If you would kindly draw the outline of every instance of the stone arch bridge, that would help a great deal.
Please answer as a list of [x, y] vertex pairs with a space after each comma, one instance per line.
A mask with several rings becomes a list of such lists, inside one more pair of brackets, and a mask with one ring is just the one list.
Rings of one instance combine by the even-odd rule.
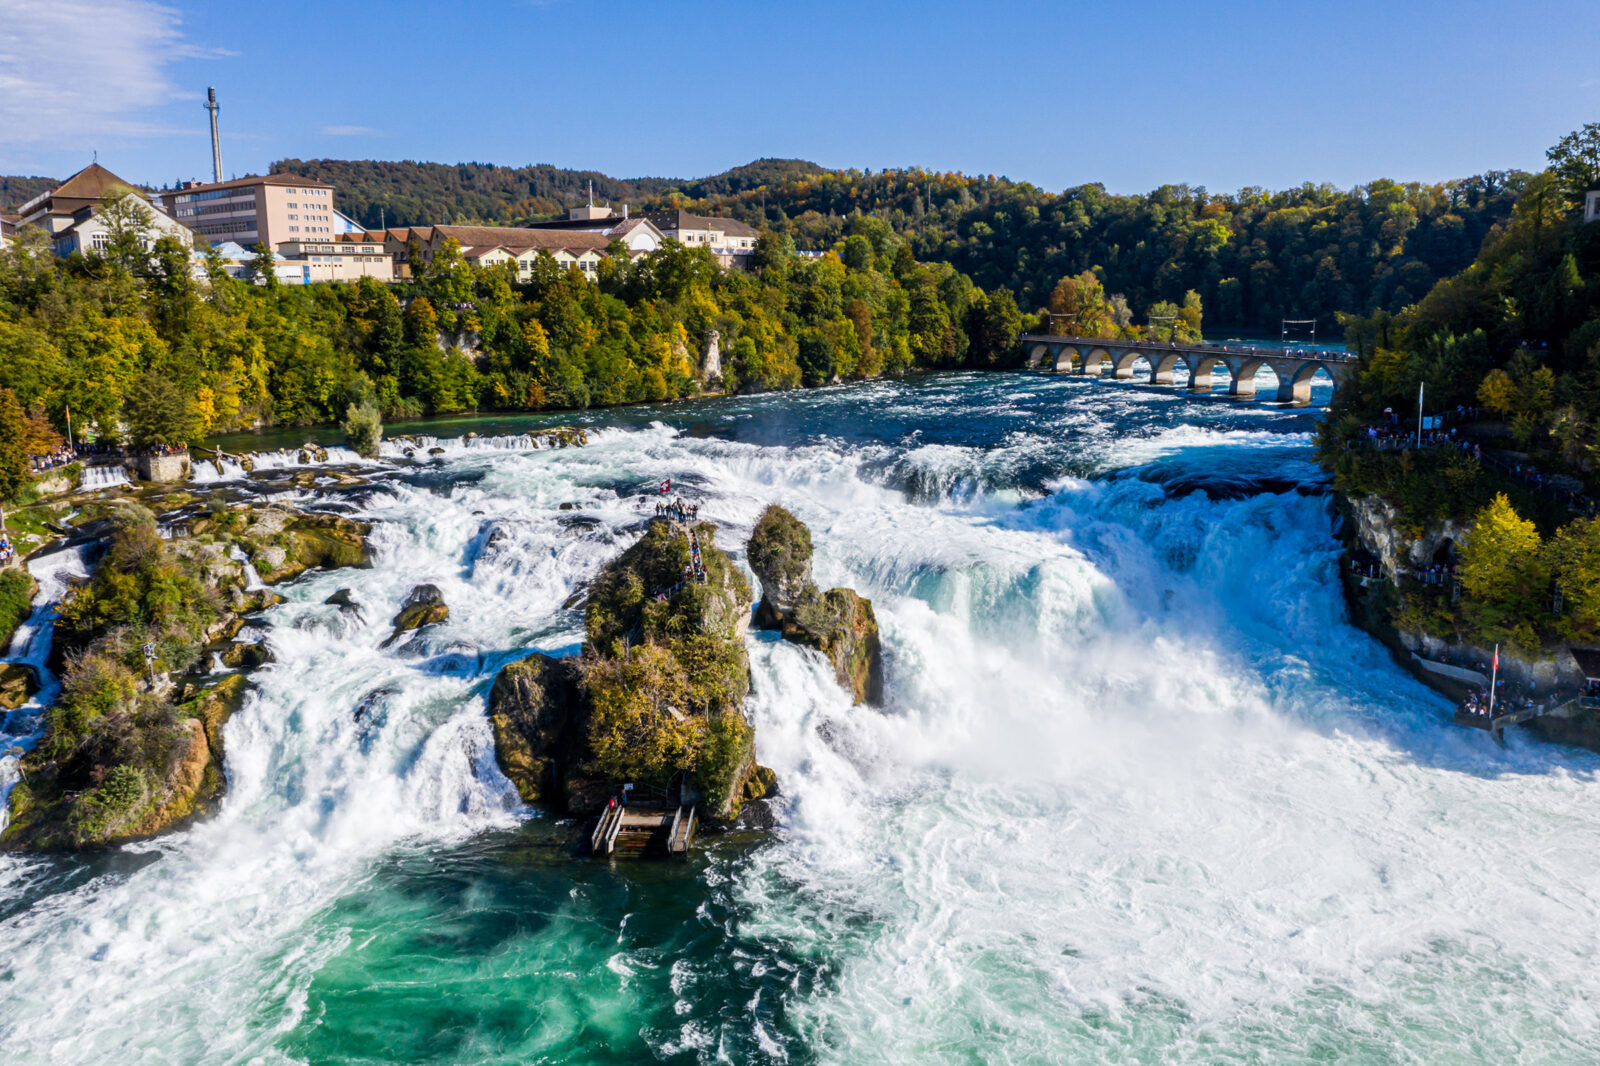
[[1358, 357], [1348, 352], [1319, 349], [1260, 348], [1244, 345], [1189, 344], [1048, 335], [1024, 335], [1021, 339], [1030, 369], [1127, 379], [1135, 377], [1135, 363], [1142, 358], [1148, 365], [1149, 384], [1171, 385], [1179, 362], [1187, 368], [1189, 391], [1210, 392], [1219, 366], [1229, 374], [1228, 395], [1248, 399], [1257, 396], [1256, 375], [1263, 365], [1272, 369], [1277, 381], [1277, 401], [1286, 403], [1309, 402], [1312, 380], [1318, 371], [1326, 371], [1336, 389], [1353, 374], [1359, 363]]

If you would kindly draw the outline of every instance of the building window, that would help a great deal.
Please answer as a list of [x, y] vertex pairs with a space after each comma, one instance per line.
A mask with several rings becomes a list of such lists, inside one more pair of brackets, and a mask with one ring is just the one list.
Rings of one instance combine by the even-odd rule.
[[300, 227], [296, 226], [288, 226], [290, 232], [299, 232]]

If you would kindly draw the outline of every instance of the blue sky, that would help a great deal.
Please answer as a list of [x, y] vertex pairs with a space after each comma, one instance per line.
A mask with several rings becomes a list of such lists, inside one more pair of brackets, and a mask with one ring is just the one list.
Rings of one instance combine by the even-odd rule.
[[1328, 181], [1344, 188], [1376, 177], [1437, 181], [1498, 168], [1539, 168], [1545, 149], [1567, 131], [1600, 119], [1600, 8], [1593, 0], [1268, 2], [948, 3], [598, 2], [594, 0], [486, 0], [474, 3], [275, 1], [0, 0], [0, 172], [66, 176], [100, 153], [100, 161], [129, 180], [156, 183], [210, 175], [204, 89], [219, 89], [225, 172], [261, 172], [280, 157], [332, 157], [555, 164], [622, 175], [704, 176], [764, 156], [802, 157], [833, 167], [917, 166], [1010, 176], [1054, 189], [1096, 180], [1121, 193], [1182, 181], [1219, 190]]

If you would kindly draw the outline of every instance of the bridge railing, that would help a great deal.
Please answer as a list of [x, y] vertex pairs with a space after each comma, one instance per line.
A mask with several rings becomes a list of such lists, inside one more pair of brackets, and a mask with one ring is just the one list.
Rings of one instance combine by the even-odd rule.
[[1336, 350], [1297, 348], [1266, 348], [1254, 346], [1200, 343], [1188, 344], [1174, 342], [1107, 338], [1089, 338], [1060, 335], [1022, 335], [1021, 342], [1068, 343], [1076, 345], [1096, 345], [1152, 351], [1209, 353], [1251, 356], [1265, 358], [1295, 358], [1342, 362], [1360, 361], [1358, 353]]

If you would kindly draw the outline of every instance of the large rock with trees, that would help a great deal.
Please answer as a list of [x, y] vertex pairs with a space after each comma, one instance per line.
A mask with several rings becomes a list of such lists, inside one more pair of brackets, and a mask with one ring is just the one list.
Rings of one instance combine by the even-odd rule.
[[871, 601], [844, 587], [820, 592], [811, 578], [812, 542], [808, 528], [782, 506], [770, 505], [755, 525], [746, 553], [761, 585], [763, 597], [755, 619], [762, 628], [779, 630], [787, 640], [816, 649], [828, 659], [841, 686], [851, 693], [855, 703], [881, 704], [883, 692], [881, 642]]
[[[249, 613], [282, 602], [280, 595], [250, 583], [244, 563], [235, 557], [242, 531], [253, 528], [253, 511], [227, 509], [191, 522], [189, 537], [163, 538], [151, 513], [135, 503], [117, 503], [108, 518], [108, 547], [90, 579], [60, 602], [51, 659], [63, 682], [59, 698], [45, 711], [43, 737], [22, 759], [21, 779], [9, 795], [9, 821], [0, 836], [0, 850], [36, 850], [93, 847], [149, 836], [169, 829], [205, 811], [224, 792], [223, 725], [244, 700], [250, 681], [242, 671], [218, 679], [205, 668], [214, 654], [246, 671], [272, 659], [266, 646], [234, 642]], [[303, 517], [319, 532], [325, 516], [302, 516], [294, 512], [279, 533]]]
[[[749, 690], [749, 664], [742, 637], [748, 625], [752, 596], [746, 579], [714, 542], [716, 527], [707, 521], [688, 526], [657, 519], [640, 540], [599, 573], [584, 602], [586, 639], [582, 658], [557, 660], [538, 654], [504, 668], [489, 695], [498, 763], [526, 801], [553, 803], [575, 814], [596, 811], [623, 781], [668, 787], [683, 781], [697, 797], [702, 814], [715, 820], [736, 817], [742, 802], [771, 790], [771, 775], [760, 773], [754, 759], [754, 733], [741, 707]], [[703, 576], [693, 568], [694, 545], [698, 545]]]

